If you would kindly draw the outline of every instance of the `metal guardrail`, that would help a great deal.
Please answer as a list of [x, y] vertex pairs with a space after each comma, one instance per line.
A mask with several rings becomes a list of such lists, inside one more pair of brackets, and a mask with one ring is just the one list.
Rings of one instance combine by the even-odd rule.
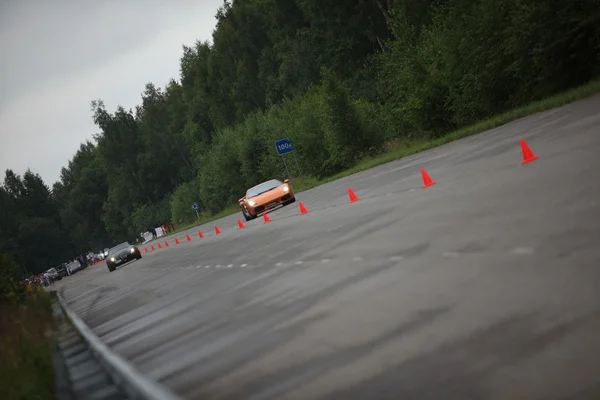
[[[56, 292], [57, 298], [61, 309], [76, 331], [75, 337], [71, 336], [71, 347], [79, 348], [69, 352], [73, 358], [78, 357], [84, 362], [88, 350], [100, 366], [104, 373], [108, 375], [114, 385], [120, 389], [119, 391], [130, 399], [159, 400], [180, 400], [180, 398], [163, 386], [142, 375], [134, 366], [111, 350], [85, 323], [76, 313], [69, 309], [61, 294]], [[91, 379], [97, 374], [92, 371], [88, 375]], [[121, 394], [117, 398], [123, 398]]]

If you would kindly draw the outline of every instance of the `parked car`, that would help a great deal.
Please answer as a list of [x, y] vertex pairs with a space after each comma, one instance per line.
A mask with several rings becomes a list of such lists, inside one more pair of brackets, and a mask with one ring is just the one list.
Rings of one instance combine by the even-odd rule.
[[73, 274], [82, 269], [82, 266], [80, 262], [76, 260], [74, 260], [67, 265], [67, 268], [69, 272], [69, 274]]
[[69, 274], [67, 271], [66, 264], [61, 264], [55, 267], [57, 271], [59, 276], [58, 280], [62, 279], [64, 277], [68, 276]]
[[57, 268], [51, 268], [46, 271], [53, 280], [59, 280], [63, 278], [61, 277], [56, 269]]

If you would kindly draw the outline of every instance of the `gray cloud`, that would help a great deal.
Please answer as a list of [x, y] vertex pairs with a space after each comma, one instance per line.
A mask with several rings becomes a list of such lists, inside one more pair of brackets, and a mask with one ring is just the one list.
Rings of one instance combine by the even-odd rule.
[[0, 156], [0, 171], [10, 168], [21, 174], [29, 167], [40, 174], [49, 185], [59, 178], [60, 169], [70, 159], [81, 143], [97, 131], [91, 120], [89, 101], [98, 98], [103, 99], [110, 110], [120, 104], [128, 108], [140, 103], [140, 94], [147, 82], [151, 81], [160, 86], [178, 76], [181, 45], [209, 39], [215, 24], [214, 15], [223, 0], [160, 0], [93, 1], [59, 0], [16, 0], [0, 4]]

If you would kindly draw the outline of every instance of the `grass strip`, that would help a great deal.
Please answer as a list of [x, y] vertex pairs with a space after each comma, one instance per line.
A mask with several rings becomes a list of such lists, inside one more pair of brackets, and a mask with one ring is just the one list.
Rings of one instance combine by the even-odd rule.
[[0, 304], [0, 361], [0, 398], [4, 400], [20, 400], [24, 399], [49, 400], [55, 398], [54, 388], [53, 348], [55, 341], [55, 324], [52, 312], [50, 295], [45, 290], [39, 290], [30, 294], [24, 304]]

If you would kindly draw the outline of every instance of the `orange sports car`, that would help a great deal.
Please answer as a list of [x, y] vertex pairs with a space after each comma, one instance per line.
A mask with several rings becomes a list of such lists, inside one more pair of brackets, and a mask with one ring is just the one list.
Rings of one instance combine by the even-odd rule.
[[282, 206], [295, 202], [295, 197], [292, 188], [289, 184], [289, 178], [283, 182], [273, 179], [248, 189], [245, 196], [238, 201], [239, 205], [244, 216], [247, 221], [254, 219], [260, 214], [266, 211], [281, 205]]

